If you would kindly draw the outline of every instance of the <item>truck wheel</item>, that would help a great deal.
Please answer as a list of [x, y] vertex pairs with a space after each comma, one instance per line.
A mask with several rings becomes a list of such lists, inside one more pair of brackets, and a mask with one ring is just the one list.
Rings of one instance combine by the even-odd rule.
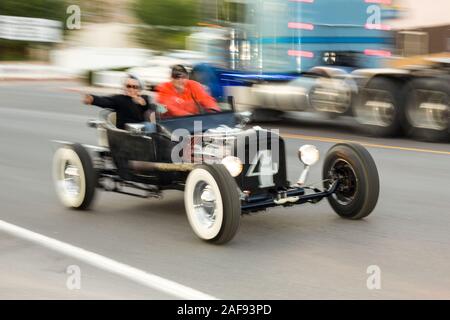
[[404, 102], [401, 91], [402, 87], [401, 83], [392, 79], [377, 77], [370, 81], [368, 85], [362, 89], [354, 106], [354, 114], [360, 125], [360, 130], [370, 135], [382, 137], [397, 136], [401, 131], [401, 118]]
[[407, 101], [405, 108], [403, 125], [406, 133], [411, 136], [418, 139], [433, 142], [444, 141], [448, 141], [450, 137], [450, 132], [449, 128], [450, 120], [450, 86], [448, 82], [443, 79], [415, 79], [409, 84], [405, 90], [405, 94]]
[[223, 165], [198, 165], [188, 176], [185, 187], [185, 207], [188, 219], [191, 226], [196, 235], [201, 239], [216, 244], [223, 244], [231, 240], [237, 232], [240, 224], [241, 210], [240, 199], [237, 186], [235, 181], [228, 172]]
[[347, 219], [356, 220], [364, 218], [371, 214], [377, 203], [379, 195], [379, 178], [376, 165], [370, 153], [361, 145], [352, 143], [338, 144], [331, 148], [327, 155], [324, 163], [323, 172], [324, 186], [328, 189], [335, 181], [339, 181], [337, 189], [328, 199], [331, 206], [338, 215]]
[[94, 198], [97, 184], [97, 175], [92, 163], [91, 157], [85, 148], [79, 144], [61, 147], [55, 152], [53, 163], [53, 177], [57, 194], [62, 203], [67, 207], [80, 210], [87, 210], [91, 204]]

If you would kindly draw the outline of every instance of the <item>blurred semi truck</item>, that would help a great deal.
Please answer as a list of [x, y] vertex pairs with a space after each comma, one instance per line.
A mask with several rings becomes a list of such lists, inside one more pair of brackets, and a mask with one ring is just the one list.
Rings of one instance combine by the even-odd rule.
[[430, 140], [448, 139], [449, 133], [449, 74], [444, 60], [423, 69], [412, 65], [406, 68], [385, 68], [385, 61], [393, 57], [394, 37], [388, 22], [398, 16], [391, 0], [218, 0], [203, 2], [202, 7], [205, 16], [204, 30], [191, 35], [188, 40], [188, 49], [201, 51], [209, 57], [208, 63], [196, 65], [193, 70], [192, 77], [207, 86], [213, 95], [218, 99], [234, 96], [238, 109], [252, 109], [257, 120], [280, 118], [285, 111], [314, 111], [332, 118], [343, 115], [355, 117], [365, 131], [376, 136], [392, 136], [405, 133]]

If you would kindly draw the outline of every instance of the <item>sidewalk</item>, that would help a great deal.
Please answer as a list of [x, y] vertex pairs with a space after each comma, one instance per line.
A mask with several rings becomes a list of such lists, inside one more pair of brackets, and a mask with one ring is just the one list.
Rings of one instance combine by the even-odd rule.
[[72, 75], [64, 69], [44, 64], [23, 62], [25, 63], [11, 62], [0, 62], [0, 81], [6, 81], [27, 80], [31, 81], [36, 80], [70, 80], [74, 79]]
[[[106, 95], [120, 94], [123, 93], [123, 89], [119, 88], [112, 88], [93, 86], [85, 86], [81, 84], [78, 86], [63, 87], [63, 91], [70, 92], [84, 94]], [[155, 93], [147, 90], [143, 90], [141, 94], [148, 95], [154, 97]]]

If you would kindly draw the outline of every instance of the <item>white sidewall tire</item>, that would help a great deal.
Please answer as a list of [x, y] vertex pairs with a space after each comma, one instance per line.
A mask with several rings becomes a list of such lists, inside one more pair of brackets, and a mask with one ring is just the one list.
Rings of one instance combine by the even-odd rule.
[[[57, 194], [60, 200], [66, 207], [73, 208], [77, 208], [81, 207], [83, 203], [86, 196], [86, 178], [84, 169], [81, 161], [78, 155], [73, 149], [69, 148], [61, 148], [57, 150], [54, 156], [53, 163], [53, 178]], [[64, 177], [65, 163], [68, 162], [76, 166], [79, 171], [80, 179], [80, 188], [79, 192], [77, 196], [73, 196], [69, 194], [65, 191], [64, 182]]]
[[[185, 208], [189, 222], [194, 232], [200, 239], [207, 240], [211, 240], [217, 237], [222, 229], [224, 209], [221, 192], [217, 183], [213, 176], [206, 170], [201, 168], [197, 168], [190, 173], [186, 181], [185, 192], [184, 194]], [[211, 186], [216, 196], [216, 218], [212, 227], [208, 228], [202, 225], [196, 216], [193, 199], [195, 187], [202, 180]]]

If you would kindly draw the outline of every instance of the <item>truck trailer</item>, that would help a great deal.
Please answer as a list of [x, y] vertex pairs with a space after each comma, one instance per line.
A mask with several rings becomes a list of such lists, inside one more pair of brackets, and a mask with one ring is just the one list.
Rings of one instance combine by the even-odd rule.
[[287, 111], [311, 111], [320, 113], [332, 118], [339, 116], [351, 116], [356, 118], [362, 131], [377, 136], [392, 136], [404, 133], [428, 140], [449, 139], [449, 106], [448, 73], [445, 61], [440, 61], [427, 68], [412, 66], [405, 68], [384, 68], [386, 60], [394, 57], [394, 35], [389, 24], [389, 20], [397, 18], [398, 13], [391, 0], [216, 0], [203, 3], [202, 8], [205, 17], [204, 30], [189, 36], [188, 48], [202, 51], [210, 58], [210, 62], [194, 66], [192, 77], [206, 85], [214, 96], [220, 100], [232, 95], [238, 108], [253, 110], [256, 120], [277, 118]]

